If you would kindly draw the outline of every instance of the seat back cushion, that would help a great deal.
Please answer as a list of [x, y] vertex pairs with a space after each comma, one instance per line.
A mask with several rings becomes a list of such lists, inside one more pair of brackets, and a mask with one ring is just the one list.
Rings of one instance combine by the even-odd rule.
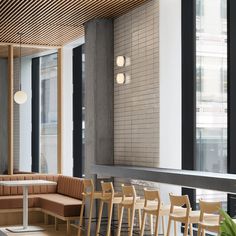
[[72, 177], [60, 175], [58, 176], [57, 193], [69, 196], [75, 198], [82, 200], [83, 184], [83, 179], [81, 178]]
[[[58, 176], [58, 175], [35, 174], [20, 174], [18, 175], [0, 175], [0, 181], [4, 181], [21, 180], [41, 179], [46, 180], [57, 182]], [[45, 185], [41, 186], [30, 186], [28, 190], [29, 194], [48, 193], [56, 193], [57, 188], [56, 184], [55, 186], [49, 185]], [[12, 187], [4, 186], [0, 185], [0, 196], [18, 195], [22, 195], [23, 194], [23, 190], [22, 187]]]

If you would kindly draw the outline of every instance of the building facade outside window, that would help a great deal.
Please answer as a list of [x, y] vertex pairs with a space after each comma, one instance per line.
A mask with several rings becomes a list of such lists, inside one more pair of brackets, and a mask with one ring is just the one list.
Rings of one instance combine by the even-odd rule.
[[[197, 0], [196, 3], [196, 146], [195, 144], [196, 151], [195, 162], [196, 170], [223, 173], [227, 173], [227, 0]], [[197, 202], [199, 198], [218, 199], [223, 200], [225, 203], [227, 200], [227, 194], [217, 192], [202, 190], [196, 190]]]
[[47, 55], [40, 58], [40, 154], [39, 173], [57, 173], [57, 54], [56, 53]]

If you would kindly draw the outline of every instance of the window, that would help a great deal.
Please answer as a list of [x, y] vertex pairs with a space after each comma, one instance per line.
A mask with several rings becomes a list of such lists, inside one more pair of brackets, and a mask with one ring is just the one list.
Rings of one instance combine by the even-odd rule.
[[[236, 173], [236, 168], [235, 155], [236, 125], [234, 125], [236, 117], [236, 100], [234, 91], [236, 86], [234, 81], [236, 70], [234, 66], [236, 58], [235, 49], [233, 45], [236, 35], [234, 14], [236, 7], [235, 1], [227, 0], [182, 0], [182, 169], [227, 173]], [[224, 207], [228, 207], [229, 212], [236, 213], [233, 198], [225, 193], [216, 192], [201, 189], [193, 190], [183, 189], [183, 192], [191, 195], [192, 203], [197, 203], [200, 198], [220, 200], [224, 201]]]
[[202, 26], [204, 22], [204, 5], [202, 0], [196, 0], [196, 26], [197, 32], [203, 32], [203, 30], [204, 30]]
[[[227, 63], [227, 34], [223, 33], [222, 28], [222, 19], [226, 19], [227, 12], [225, 0], [211, 1], [213, 0], [198, 0], [196, 3], [196, 25], [200, 20], [202, 31], [196, 30], [196, 62], [196, 109], [196, 142], [195, 146], [196, 150], [195, 157], [195, 166], [196, 170], [214, 172], [227, 173], [227, 113], [224, 111], [227, 110], [227, 95], [225, 89], [227, 86]], [[227, 194], [203, 190], [197, 190], [196, 195], [197, 201], [204, 196], [204, 198], [213, 199], [217, 197], [226, 202], [227, 200]], [[201, 87], [199, 92], [198, 83], [198, 68], [203, 68], [205, 74], [201, 74]], [[204, 9], [204, 19], [202, 14], [198, 14], [199, 3]], [[214, 11], [211, 9], [221, 9], [218, 11]], [[200, 92], [201, 96], [198, 95]]]
[[40, 100], [40, 118], [41, 116], [40, 125], [40, 144], [39, 173], [57, 173], [57, 53], [41, 57], [40, 64], [40, 95], [41, 93]]

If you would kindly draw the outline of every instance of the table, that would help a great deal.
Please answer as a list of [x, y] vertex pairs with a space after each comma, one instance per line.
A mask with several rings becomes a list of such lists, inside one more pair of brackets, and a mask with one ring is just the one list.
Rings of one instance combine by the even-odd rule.
[[23, 188], [23, 226], [8, 227], [7, 230], [11, 231], [12, 232], [28, 232], [39, 231], [43, 230], [43, 228], [36, 226], [29, 226], [28, 223], [28, 188], [29, 186], [44, 185], [56, 185], [57, 183], [52, 181], [42, 180], [15, 180], [13, 181], [0, 181], [0, 185], [4, 186], [13, 187], [18, 187], [22, 186]]

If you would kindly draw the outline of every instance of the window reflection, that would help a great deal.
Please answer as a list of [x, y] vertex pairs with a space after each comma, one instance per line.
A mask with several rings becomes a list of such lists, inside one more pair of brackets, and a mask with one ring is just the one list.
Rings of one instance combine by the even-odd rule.
[[41, 116], [40, 135], [40, 173], [57, 173], [57, 53], [41, 57], [40, 91], [41, 89], [40, 104], [41, 104], [40, 109]]
[[[197, 0], [196, 3], [196, 84], [196, 106], [197, 110], [196, 117], [196, 169], [202, 171], [207, 171], [225, 173], [227, 172], [227, 0]], [[201, 198], [215, 200], [217, 199], [226, 202], [227, 196], [226, 194], [214, 191], [202, 190], [197, 190], [197, 200]]]

